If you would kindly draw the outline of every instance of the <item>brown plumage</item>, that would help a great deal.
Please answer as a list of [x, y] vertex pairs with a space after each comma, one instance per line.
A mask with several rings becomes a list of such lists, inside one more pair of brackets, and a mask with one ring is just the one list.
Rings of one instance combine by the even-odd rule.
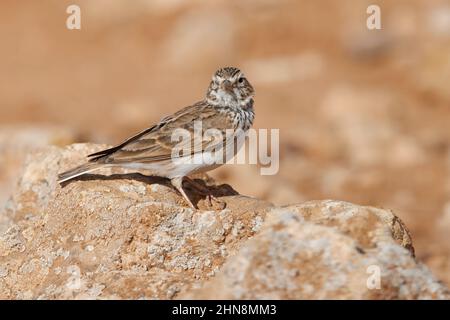
[[[169, 178], [174, 186], [183, 196], [191, 207], [195, 207], [182, 189], [183, 178], [191, 173], [208, 171], [218, 167], [220, 163], [209, 164], [205, 163], [194, 164], [188, 161], [198, 156], [204, 156], [212, 150], [228, 151], [230, 140], [226, 130], [233, 129], [237, 136], [241, 130], [244, 134], [250, 127], [254, 120], [253, 101], [254, 90], [240, 70], [236, 68], [229, 67], [220, 69], [215, 73], [207, 91], [205, 99], [164, 118], [157, 124], [139, 133], [116, 146], [90, 155], [87, 163], [59, 175], [60, 183], [106, 166], [116, 166], [128, 168], [149, 170], [155, 175]], [[223, 136], [218, 140], [212, 140], [203, 135], [209, 129], [215, 129]], [[174, 140], [174, 135], [179, 129], [191, 134], [189, 139], [182, 141]], [[201, 123], [201, 132], [195, 133], [195, 125]], [[174, 156], [174, 149], [181, 150]], [[233, 149], [233, 155], [238, 151]], [[232, 140], [238, 139], [235, 135]]]

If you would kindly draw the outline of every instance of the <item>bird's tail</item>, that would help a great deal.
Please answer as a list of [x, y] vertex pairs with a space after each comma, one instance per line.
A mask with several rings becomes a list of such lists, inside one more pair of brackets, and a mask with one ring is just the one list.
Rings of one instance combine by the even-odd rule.
[[101, 168], [105, 165], [104, 164], [94, 163], [86, 163], [84, 164], [79, 166], [75, 168], [62, 173], [58, 175], [58, 183], [62, 183], [69, 180], [74, 178], [85, 174], [96, 170]]

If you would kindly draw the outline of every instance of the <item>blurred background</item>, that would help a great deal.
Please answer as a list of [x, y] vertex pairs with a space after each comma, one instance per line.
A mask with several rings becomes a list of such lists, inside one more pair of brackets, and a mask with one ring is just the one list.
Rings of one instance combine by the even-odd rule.
[[[64, 145], [75, 142], [90, 142], [114, 144], [156, 122], [166, 115], [203, 98], [212, 73], [220, 66], [240, 66], [256, 89], [256, 128], [280, 128], [280, 172], [273, 176], [260, 176], [258, 166], [239, 165], [222, 167], [211, 173], [220, 183], [228, 183], [240, 193], [283, 204], [315, 199], [335, 199], [392, 209], [411, 230], [418, 258], [430, 267], [436, 276], [450, 285], [450, 125], [450, 1], [438, 0], [334, 0], [295, 1], [291, 0], [202, 1], [188, 0], [94, 0], [40, 0], [2, 0], [0, 6], [0, 202], [5, 204], [27, 152], [46, 144]], [[366, 26], [367, 8], [370, 4], [380, 5], [382, 30], [369, 31]], [[81, 30], [68, 30], [66, 7], [75, 3], [81, 7]]]

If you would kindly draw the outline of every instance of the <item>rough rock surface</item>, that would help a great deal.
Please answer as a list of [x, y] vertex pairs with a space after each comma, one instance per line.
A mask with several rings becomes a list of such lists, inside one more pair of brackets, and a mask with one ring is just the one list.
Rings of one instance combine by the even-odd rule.
[[[208, 177], [197, 177], [210, 187], [214, 194], [227, 203], [227, 208], [219, 211], [209, 206], [207, 201], [190, 192], [201, 210], [191, 210], [164, 179], [117, 171], [106, 170], [71, 182], [61, 187], [56, 182], [57, 173], [81, 163], [86, 154], [99, 150], [103, 146], [75, 144], [66, 148], [50, 147], [31, 154], [14, 194], [1, 214], [8, 217], [5, 232], [0, 234], [0, 298], [78, 299], [145, 298], [296, 298], [381, 298], [419, 299], [424, 298], [449, 298], [448, 289], [437, 281], [424, 265], [414, 259], [412, 241], [404, 225], [389, 211], [336, 201], [313, 201], [287, 207], [275, 207], [269, 203], [239, 195], [227, 185], [216, 186]], [[381, 289], [368, 289], [367, 282], [371, 275], [367, 269], [372, 266], [380, 268]]]
[[[11, 194], [13, 189], [21, 173], [27, 154], [34, 150], [41, 148], [50, 144], [57, 145], [66, 145], [73, 142], [76, 138], [76, 133], [64, 127], [58, 126], [34, 126], [30, 125], [14, 126], [8, 126], [2, 125], [0, 129], [0, 211]], [[0, 233], [5, 231], [2, 227], [7, 224], [7, 217], [4, 215], [0, 215]]]
[[[436, 282], [426, 267], [413, 260], [411, 240], [407, 231], [394, 215], [388, 211], [336, 201], [312, 201], [299, 205], [274, 209], [269, 213], [261, 231], [244, 245], [237, 254], [229, 259], [221, 269], [220, 273], [200, 289], [186, 294], [180, 298], [205, 299], [209, 298], [222, 299], [406, 299], [429, 299], [444, 298], [448, 293], [444, 287]], [[372, 276], [379, 271], [380, 277], [379, 286]]]

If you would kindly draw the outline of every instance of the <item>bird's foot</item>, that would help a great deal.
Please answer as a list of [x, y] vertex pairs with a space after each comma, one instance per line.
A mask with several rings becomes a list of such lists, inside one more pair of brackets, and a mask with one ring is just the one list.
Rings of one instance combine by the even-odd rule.
[[208, 203], [210, 207], [218, 210], [222, 210], [226, 208], [226, 202], [219, 199], [211, 194], [206, 195], [208, 199]]
[[185, 177], [185, 179], [199, 194], [207, 197], [209, 207], [213, 208], [217, 210], [223, 210], [226, 206], [226, 202], [223, 201], [214, 196], [208, 188], [188, 177]]

